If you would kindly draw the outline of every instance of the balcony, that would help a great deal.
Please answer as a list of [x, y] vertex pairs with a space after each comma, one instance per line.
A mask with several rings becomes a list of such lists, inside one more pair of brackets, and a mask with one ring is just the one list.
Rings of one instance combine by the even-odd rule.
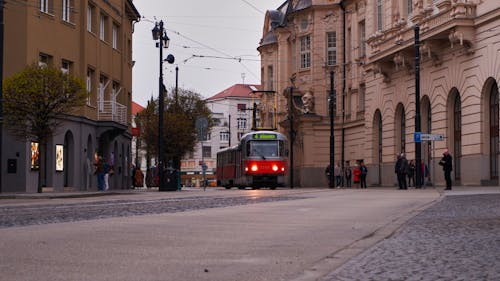
[[367, 43], [371, 48], [371, 53], [369, 57], [369, 61], [372, 65], [374, 72], [383, 74], [385, 83], [390, 81], [390, 73], [393, 69], [398, 70], [402, 68], [412, 71], [414, 62], [414, 45], [415, 41], [414, 30], [414, 25], [418, 24], [420, 27], [420, 50], [422, 54], [422, 59], [430, 59], [436, 65], [441, 64], [439, 51], [447, 47], [461, 50], [468, 54], [472, 53], [472, 48], [475, 38], [474, 21], [476, 18], [476, 8], [477, 4], [470, 1], [458, 0], [443, 0], [432, 6], [423, 7], [421, 2], [417, 4], [412, 16], [408, 20], [404, 19], [400, 19], [394, 23], [392, 27], [386, 30], [378, 31], [367, 39]]
[[127, 126], [127, 106], [111, 101], [98, 101], [97, 120], [102, 121], [113, 121]]

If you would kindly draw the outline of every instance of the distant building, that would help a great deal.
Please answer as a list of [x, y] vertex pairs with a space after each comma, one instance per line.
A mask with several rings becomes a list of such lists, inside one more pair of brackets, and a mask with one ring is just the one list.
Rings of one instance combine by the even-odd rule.
[[[5, 28], [4, 55], [4, 78], [13, 75], [33, 63], [58, 67], [63, 71], [80, 77], [86, 84], [88, 95], [86, 105], [78, 109], [75, 114], [65, 119], [57, 134], [49, 140], [45, 162], [47, 166], [45, 171], [40, 171], [35, 158], [38, 153], [38, 144], [33, 142], [23, 142], [15, 139], [4, 133], [2, 163], [2, 192], [36, 192], [38, 173], [42, 172], [42, 184], [46, 189], [55, 191], [72, 190], [97, 190], [96, 176], [93, 175], [95, 160], [99, 157], [103, 157], [114, 166], [115, 173], [110, 179], [110, 189], [122, 189], [130, 186], [129, 168], [131, 163], [131, 133], [129, 128], [131, 120], [132, 74], [132, 36], [134, 23], [140, 20], [140, 16], [131, 0], [87, 1], [66, 1], [43, 0], [27, 2], [4, 1], [4, 20]], [[63, 161], [56, 166], [55, 153], [63, 154]]]
[[[420, 115], [420, 133], [445, 136], [442, 141], [425, 141], [421, 143], [421, 158], [430, 171], [430, 180], [439, 185], [444, 183], [443, 173], [437, 164], [444, 149], [448, 148], [453, 158], [453, 184], [473, 185], [490, 184], [497, 185], [500, 171], [499, 152], [499, 95], [500, 67], [498, 39], [500, 35], [500, 7], [497, 1], [441, 0], [372, 0], [288, 0], [274, 10], [267, 11], [264, 21], [262, 39], [258, 48], [261, 55], [262, 84], [264, 89], [276, 90], [279, 130], [289, 135], [289, 116], [293, 113], [295, 124], [294, 168], [296, 186], [327, 186], [324, 168], [329, 164], [330, 151], [334, 152], [335, 162], [352, 165], [363, 160], [368, 166], [368, 185], [393, 185], [397, 182], [393, 172], [396, 154], [405, 153], [408, 159], [416, 159], [417, 151], [414, 135], [418, 126], [416, 116]], [[419, 99], [417, 100], [415, 33], [415, 26], [419, 26], [420, 81]], [[329, 106], [332, 72], [336, 105]], [[330, 108], [335, 109], [334, 134], [330, 133]], [[334, 146], [330, 147], [330, 135], [334, 136]], [[304, 107], [312, 101], [314, 106]]]
[[[207, 178], [211, 179], [215, 178], [216, 160], [216, 155], [218, 151], [227, 147], [237, 145], [242, 135], [252, 130], [253, 125], [253, 111], [254, 105], [258, 105], [260, 100], [258, 95], [252, 95], [253, 91], [261, 89], [259, 85], [236, 84], [213, 96], [206, 99], [207, 105], [212, 113], [212, 118], [215, 124], [211, 131], [206, 134], [203, 141], [199, 141], [194, 152], [189, 155], [185, 155], [181, 162], [182, 178], [182, 184], [195, 186], [200, 184], [201, 174], [202, 170], [201, 166], [202, 160], [207, 166]], [[257, 118], [255, 121], [257, 128], [259, 125], [258, 114], [256, 114]]]

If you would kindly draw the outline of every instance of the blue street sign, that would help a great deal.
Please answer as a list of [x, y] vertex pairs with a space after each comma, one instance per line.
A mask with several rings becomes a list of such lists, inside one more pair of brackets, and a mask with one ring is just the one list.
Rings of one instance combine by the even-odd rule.
[[414, 132], [414, 142], [421, 142], [421, 137], [422, 133], [420, 132]]

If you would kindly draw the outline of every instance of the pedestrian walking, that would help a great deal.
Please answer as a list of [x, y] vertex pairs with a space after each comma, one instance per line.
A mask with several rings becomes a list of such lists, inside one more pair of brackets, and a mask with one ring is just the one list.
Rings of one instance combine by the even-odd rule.
[[451, 190], [452, 188], [451, 176], [452, 166], [452, 157], [449, 153], [447, 149], [443, 152], [443, 156], [439, 163], [439, 165], [443, 166], [444, 176], [445, 176], [446, 186], [445, 190]]
[[104, 167], [104, 189], [105, 191], [109, 190], [109, 177], [112, 170], [112, 169], [111, 165], [107, 162], [105, 162]]
[[367, 188], [366, 182], [366, 178], [368, 171], [367, 167], [365, 166], [364, 162], [361, 161], [360, 166], [360, 184], [361, 188]]
[[349, 162], [346, 162], [345, 170], [344, 173], [346, 185], [347, 187], [351, 187], [352, 170], [351, 169], [349, 165]]
[[336, 163], [334, 169], [334, 173], [336, 181], [336, 187], [339, 188], [340, 188], [342, 179], [342, 170], [338, 163]]
[[104, 179], [105, 175], [104, 170], [105, 172], [104, 165], [104, 161], [100, 156], [98, 160], [98, 162], [94, 165], [96, 166], [95, 171], [96, 176], [97, 174], [98, 190], [99, 191], [103, 191], [104, 189]]
[[354, 184], [358, 184], [360, 181], [360, 176], [361, 172], [359, 167], [357, 163], [356, 163], [353, 170], [353, 180]]
[[404, 153], [401, 153], [398, 157], [398, 159], [395, 166], [395, 171], [397, 175], [399, 189], [407, 189], [406, 177], [408, 168], [408, 162], [405, 157]]
[[415, 164], [414, 160], [410, 160], [409, 164], [408, 165], [408, 171], [407, 175], [408, 179], [408, 187], [411, 187], [412, 185], [416, 187], [415, 176]]
[[331, 187], [329, 188], [333, 187], [332, 184], [330, 174], [331, 176], [331, 170], [330, 172], [331, 167], [330, 164], [328, 165], [327, 166], [325, 170], [325, 176], [327, 177], [328, 187]]

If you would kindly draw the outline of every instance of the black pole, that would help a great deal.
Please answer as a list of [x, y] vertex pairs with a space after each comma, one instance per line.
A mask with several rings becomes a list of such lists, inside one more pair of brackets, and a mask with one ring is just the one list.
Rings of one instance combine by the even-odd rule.
[[[343, 0], [339, 3], [342, 10], [343, 34], [343, 60], [342, 75], [343, 79], [342, 88], [342, 117], [341, 140], [341, 162], [342, 172], [344, 171], [345, 155], [345, 129], [344, 125], [345, 119], [345, 115], [346, 93], [346, 20], [345, 1]], [[342, 180], [342, 186], [344, 186], [344, 180]]]
[[229, 137], [229, 141], [228, 146], [231, 147], [231, 116], [229, 113], [228, 119]]
[[[420, 101], [420, 53], [419, 46], [420, 48], [419, 31], [419, 25], [416, 25], [414, 29], [415, 43], [415, 102], [416, 106], [415, 123], [415, 132], [421, 132]], [[415, 179], [416, 188], [421, 188], [422, 184], [421, 179], [421, 142], [415, 142], [415, 147], [416, 169], [416, 181]]]
[[329, 188], [334, 188], [334, 158], [335, 152], [334, 131], [334, 125], [335, 109], [336, 105], [335, 101], [336, 97], [335, 98], [334, 79], [334, 72], [332, 69], [330, 72], [330, 84], [329, 105], [330, 127], [330, 143], [329, 176]]
[[175, 81], [175, 100], [176, 110], [177, 110], [179, 105], [178, 102], [178, 73], [179, 69], [177, 65], [175, 69], [176, 73], [176, 77], [175, 75], [176, 80]]
[[158, 162], [159, 184], [159, 191], [166, 191], [164, 178], [165, 164], [165, 157], [163, 140], [164, 128], [164, 96], [163, 73], [163, 36], [164, 30], [163, 21], [160, 21], [159, 24], [160, 33], [159, 42], [160, 55], [159, 74], [159, 103], [158, 112], [159, 116], [158, 137], [158, 156], [159, 160]]
[[257, 123], [257, 105], [254, 101], [252, 111], [252, 119], [253, 117], [252, 124], [252, 130], [257, 130], [257, 125], [256, 127]]
[[2, 186], [3, 187], [2, 183], [3, 177], [2, 178], [3, 170], [3, 114], [3, 68], [4, 34], [4, 1], [0, 0], [0, 193], [3, 191]]
[[290, 137], [290, 165], [289, 169], [290, 173], [289, 174], [290, 188], [293, 189], [294, 187], [294, 140], [295, 136], [294, 128], [293, 123], [294, 125], [293, 108], [293, 87], [294, 86], [290, 87], [289, 95], [289, 123], [290, 129], [289, 133]]

